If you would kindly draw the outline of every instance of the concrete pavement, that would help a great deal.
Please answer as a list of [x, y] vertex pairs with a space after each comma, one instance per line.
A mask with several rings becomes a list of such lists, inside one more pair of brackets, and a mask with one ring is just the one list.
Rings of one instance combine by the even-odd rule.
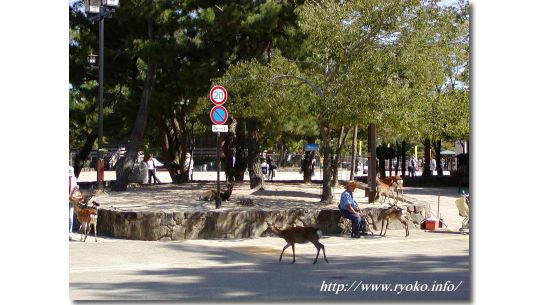
[[193, 301], [292, 301], [322, 300], [329, 301], [348, 300], [468, 300], [470, 296], [469, 249], [469, 236], [446, 232], [426, 232], [413, 230], [408, 238], [404, 238], [402, 231], [389, 231], [386, 237], [369, 236], [358, 239], [331, 236], [320, 239], [325, 246], [329, 264], [320, 257], [316, 265], [312, 264], [316, 251], [312, 244], [296, 245], [296, 263], [291, 265], [292, 255], [291, 248], [287, 249], [280, 264], [278, 258], [285, 243], [282, 239], [274, 237], [238, 240], [198, 240], [157, 242], [120, 240], [101, 237], [97, 243], [89, 239], [86, 243], [70, 242], [70, 298], [74, 300], [170, 300]]

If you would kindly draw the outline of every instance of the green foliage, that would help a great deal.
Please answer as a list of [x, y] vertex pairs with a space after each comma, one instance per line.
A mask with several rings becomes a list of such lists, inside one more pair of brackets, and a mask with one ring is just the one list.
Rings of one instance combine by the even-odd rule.
[[[357, 124], [362, 133], [370, 122], [376, 123], [380, 137], [389, 142], [404, 140], [415, 143], [424, 138], [447, 139], [469, 138], [469, 3], [462, 1], [450, 7], [441, 7], [434, 1], [371, 0], [329, 1], [232, 1], [172, 0], [162, 1], [124, 0], [112, 18], [105, 20], [105, 139], [126, 139], [136, 116], [148, 61], [155, 60], [158, 64], [157, 78], [150, 102], [150, 112], [145, 144], [153, 147], [161, 145], [159, 122], [183, 118], [189, 127], [193, 121], [196, 133], [206, 132], [210, 126], [207, 114], [212, 105], [207, 96], [210, 86], [218, 83], [228, 88], [229, 98], [226, 106], [235, 119], [256, 118], [261, 126], [262, 147], [275, 147], [283, 141], [290, 147], [299, 147], [304, 141], [319, 138], [320, 126], [329, 127], [331, 137], [338, 137], [341, 126], [349, 127]], [[70, 146], [75, 147], [84, 142], [84, 135], [97, 127], [97, 70], [86, 63], [86, 56], [98, 50], [98, 26], [89, 22], [86, 15], [72, 6], [70, 10]], [[148, 39], [147, 18], [154, 20], [156, 40]]]

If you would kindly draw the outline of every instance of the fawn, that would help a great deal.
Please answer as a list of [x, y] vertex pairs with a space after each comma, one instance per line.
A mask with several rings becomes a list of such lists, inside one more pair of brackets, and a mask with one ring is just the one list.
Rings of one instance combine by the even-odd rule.
[[[405, 212], [405, 210], [395, 205], [391, 205], [391, 206], [382, 210], [378, 217], [378, 220], [382, 219], [382, 224], [380, 234], [380, 236], [385, 236], [390, 220], [395, 219], [399, 220], [403, 225], [405, 229], [405, 237], [409, 237], [409, 230], [407, 222], [404, 216]], [[383, 227], [385, 227], [385, 232], [383, 235]], [[385, 224], [385, 220], [386, 222], [386, 227]]]
[[313, 264], [316, 264], [321, 248], [323, 251], [324, 258], [327, 263], [329, 262], [326, 257], [324, 245], [319, 242], [319, 238], [323, 235], [319, 228], [309, 227], [293, 227], [285, 229], [280, 229], [271, 223], [267, 222], [268, 226], [274, 234], [284, 239], [287, 243], [284, 247], [280, 255], [279, 262], [281, 262], [284, 251], [290, 246], [292, 247], [293, 255], [293, 259], [292, 264], [296, 263], [295, 262], [295, 243], [304, 243], [311, 242], [317, 249], [317, 254]]
[[[94, 231], [94, 238], [97, 243], [96, 233], [97, 217], [98, 212], [97, 208], [100, 204], [94, 203], [94, 207], [79, 207], [79, 204], [83, 202], [84, 198], [80, 192], [77, 185], [70, 196], [70, 202], [72, 203], [76, 215], [78, 220], [81, 224], [81, 237], [80, 241], [86, 241], [88, 233], [91, 229], [90, 226], [93, 225]], [[83, 240], [83, 235], [85, 236]]]

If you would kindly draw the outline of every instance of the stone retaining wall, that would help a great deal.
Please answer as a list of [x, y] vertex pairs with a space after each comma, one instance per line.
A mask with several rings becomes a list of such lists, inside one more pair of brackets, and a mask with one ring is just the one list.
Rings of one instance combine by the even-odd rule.
[[[295, 224], [301, 226], [305, 224], [319, 226], [325, 235], [343, 234], [348, 232], [349, 224], [340, 215], [339, 211], [334, 208], [320, 208], [315, 210], [295, 209], [268, 210], [256, 209], [212, 211], [143, 212], [118, 211], [104, 208], [99, 210], [98, 227], [98, 232], [117, 238], [123, 238], [137, 240], [169, 240], [208, 239], [212, 238], [225, 239], [247, 238], [264, 236], [268, 233], [266, 221], [285, 227]], [[421, 222], [428, 213], [428, 206], [423, 204], [412, 204], [405, 207], [410, 217], [409, 229], [418, 229]], [[372, 223], [374, 230], [380, 230], [381, 222], [376, 219], [382, 208], [378, 207], [369, 207], [363, 209]], [[395, 220], [390, 223], [388, 229], [403, 229], [399, 221]]]

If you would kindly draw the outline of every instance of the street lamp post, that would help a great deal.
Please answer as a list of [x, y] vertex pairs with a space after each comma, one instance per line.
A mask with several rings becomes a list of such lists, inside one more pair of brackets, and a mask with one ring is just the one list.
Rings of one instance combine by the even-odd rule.
[[97, 172], [97, 187], [99, 190], [103, 190], [104, 173], [103, 139], [103, 111], [104, 89], [104, 18], [111, 15], [119, 4], [119, 0], [84, 0], [86, 13], [97, 14], [89, 18], [92, 22], [99, 19], [99, 91], [98, 138], [98, 149]]

